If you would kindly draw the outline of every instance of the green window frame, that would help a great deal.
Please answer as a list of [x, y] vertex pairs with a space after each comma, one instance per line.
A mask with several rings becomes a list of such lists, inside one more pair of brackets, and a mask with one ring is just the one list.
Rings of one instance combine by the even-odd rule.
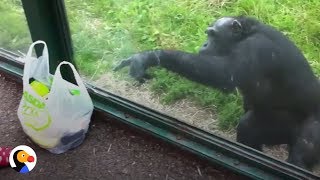
[[[255, 179], [317, 179], [319, 177], [307, 171], [285, 162], [273, 158], [253, 149], [236, 142], [230, 141], [187, 124], [167, 115], [131, 101], [111, 93], [87, 83], [86, 84], [90, 95], [94, 103], [95, 111], [100, 111], [128, 125], [155, 136], [206, 159], [215, 164], [218, 164], [230, 170]], [[40, 0], [22, 0], [23, 7], [27, 20], [31, 36], [33, 41], [39, 40], [43, 40], [47, 43], [49, 51], [50, 70], [52, 74], [59, 63], [63, 60], [69, 61], [76, 66], [73, 56], [72, 42], [64, 2], [63, 0], [52, 0], [48, 1]], [[23, 73], [23, 63], [14, 60], [19, 56], [11, 52], [5, 51], [0, 51], [0, 70], [11, 75], [21, 82]], [[62, 73], [69, 81], [73, 81], [72, 76], [65, 69]], [[36, 54], [42, 53], [36, 47]]]

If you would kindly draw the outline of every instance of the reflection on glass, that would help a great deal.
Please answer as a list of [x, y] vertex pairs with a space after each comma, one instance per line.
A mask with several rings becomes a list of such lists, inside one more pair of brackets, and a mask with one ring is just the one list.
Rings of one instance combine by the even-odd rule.
[[[157, 0], [121, 0], [115, 1], [111, 0], [97, 1], [91, 0], [83, 1], [67, 0], [66, 4], [72, 35], [77, 64], [83, 77], [91, 83], [141, 104], [177, 118], [197, 127], [233, 140], [237, 139], [235, 129], [243, 112], [241, 95], [236, 91], [230, 94], [226, 94], [202, 84], [196, 83], [163, 68], [155, 67], [148, 70], [151, 78], [140, 84], [128, 75], [128, 66], [114, 73], [113, 68], [123, 60], [141, 51], [155, 49], [173, 49], [197, 54], [207, 38], [205, 31], [210, 23], [223, 15], [245, 14], [256, 17], [276, 27], [290, 37], [304, 53], [308, 59], [320, 60], [319, 49], [319, 40], [317, 36], [319, 27], [318, 21], [320, 14], [312, 13], [320, 4], [315, 1], [307, 3], [297, 2], [286, 2], [281, 5], [268, 1], [250, 1], [246, 0], [232, 1], [187, 0], [181, 1], [169, 0], [165, 1]], [[283, 160], [287, 158], [287, 150], [285, 145], [273, 147], [264, 147], [264, 152]], [[313, 69], [317, 72], [317, 63], [312, 63]], [[320, 167], [314, 171], [320, 174]], [[303, 18], [299, 14], [303, 14]]]
[[25, 16], [22, 6], [21, 1], [17, 0], [2, 0], [0, 4], [0, 48], [2, 48], [17, 53], [21, 52], [22, 53], [28, 52], [27, 51], [29, 47], [32, 42], [28, 27]]

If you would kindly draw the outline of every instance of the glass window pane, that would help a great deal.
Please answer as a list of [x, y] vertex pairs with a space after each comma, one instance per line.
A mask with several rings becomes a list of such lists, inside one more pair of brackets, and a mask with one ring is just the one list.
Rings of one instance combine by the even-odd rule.
[[4, 48], [4, 49], [16, 52], [26, 53], [29, 47], [32, 42], [28, 27], [23, 9], [21, 2], [22, 1], [16, 0], [2, 0], [0, 7], [0, 48]]
[[[77, 64], [84, 79], [97, 86], [121, 96], [179, 119], [194, 126], [235, 141], [236, 137], [236, 127], [244, 114], [243, 101], [239, 91], [234, 90], [230, 93], [226, 93], [204, 83], [208, 81], [218, 86], [220, 81], [209, 79], [222, 69], [211, 66], [207, 58], [197, 55], [201, 48], [205, 44], [207, 37], [205, 30], [220, 18], [227, 15], [244, 14], [255, 17], [279, 30], [292, 40], [304, 54], [309, 61], [313, 69], [317, 73], [320, 59], [319, 48], [319, 13], [316, 13], [319, 6], [319, 1], [287, 1], [280, 4], [276, 1], [250, 1], [246, 0], [232, 1], [184, 0], [179, 1], [171, 0], [164, 1], [160, 0], [89, 0], [83, 1], [67, 0], [66, 4]], [[150, 51], [151, 56], [135, 56], [136, 62], [117, 71], [112, 71], [121, 61], [145, 51], [160, 49], [183, 51], [190, 54], [183, 57], [190, 60], [183, 63], [171, 63], [182, 57], [169, 55], [161, 59], [162, 67], [156, 66], [159, 62], [159, 54]], [[287, 146], [283, 145], [272, 147], [263, 147], [264, 152], [282, 160], [287, 159]], [[155, 66], [148, 68], [147, 72], [150, 77], [145, 76], [144, 83], [140, 83], [132, 77], [144, 72], [144, 68], [147, 62], [152, 62]], [[271, 120], [265, 117], [261, 117], [266, 125], [277, 124], [276, 120], [282, 121], [284, 116], [267, 113]], [[282, 125], [283, 130], [278, 127], [278, 131], [269, 135], [268, 140], [278, 139], [291, 124]], [[261, 94], [257, 98], [268, 99], [264, 92], [268, 93], [268, 87], [255, 86], [250, 89], [260, 88]], [[232, 74], [220, 82], [231, 82], [234, 78]], [[186, 77], [195, 77], [199, 75], [201, 81], [190, 80]], [[203, 63], [201, 70], [209, 72], [205, 74], [196, 69]], [[253, 82], [255, 76], [248, 74], [242, 78], [251, 77]], [[242, 28], [242, 25], [234, 24], [233, 28]], [[266, 80], [261, 82], [264, 86], [270, 81]], [[223, 53], [229, 49], [225, 48], [218, 52]], [[320, 175], [320, 168], [314, 171]], [[291, 113], [292, 118], [296, 118], [295, 113]], [[193, 66], [187, 63], [194, 60]], [[162, 65], [168, 62], [172, 66]], [[221, 62], [227, 58], [220, 58]], [[130, 67], [133, 74], [129, 74]], [[226, 43], [220, 40], [219, 44]], [[226, 83], [226, 88], [230, 85]], [[254, 127], [250, 130], [255, 131]]]

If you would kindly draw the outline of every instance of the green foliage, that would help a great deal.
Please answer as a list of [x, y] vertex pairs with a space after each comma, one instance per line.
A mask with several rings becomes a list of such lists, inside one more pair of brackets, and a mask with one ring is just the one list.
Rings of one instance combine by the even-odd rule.
[[28, 48], [31, 42], [31, 38], [29, 33], [27, 24], [25, 19], [23, 10], [19, 1], [15, 1], [3, 0], [0, 5], [0, 47], [15, 51], [19, 50], [25, 52]]
[[[257, 17], [261, 20], [278, 28], [292, 39], [303, 52], [308, 59], [315, 72], [319, 75], [320, 47], [320, 15], [319, 11], [320, 1], [316, 0], [210, 0], [169, 0], [163, 1], [157, 0], [65, 0], [66, 4], [77, 62], [82, 74], [89, 76], [95, 74], [96, 78], [111, 69], [120, 60], [142, 50], [162, 48], [178, 49], [190, 52], [196, 52], [205, 39], [204, 29], [216, 18], [226, 15], [236, 15], [243, 14]], [[190, 81], [180, 76], [162, 69], [155, 68], [149, 71], [156, 77], [151, 81], [151, 89], [155, 92], [163, 95], [162, 103], [172, 103], [178, 99], [187, 98], [194, 100], [203, 106], [215, 108], [218, 113], [219, 125], [221, 129], [228, 130], [235, 127], [242, 112], [240, 95], [236, 93], [230, 94], [224, 94], [216, 90]], [[5, 0], [0, 6], [0, 46], [9, 47], [13, 49], [19, 49], [29, 45], [29, 37], [25, 21], [20, 8], [16, 1]], [[122, 76], [127, 76], [126, 71], [121, 71]]]

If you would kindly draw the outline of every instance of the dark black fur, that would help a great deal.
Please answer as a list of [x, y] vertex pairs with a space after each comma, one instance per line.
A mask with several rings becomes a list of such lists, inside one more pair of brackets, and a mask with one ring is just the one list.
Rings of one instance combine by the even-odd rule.
[[[208, 40], [200, 50], [198, 54], [172, 50], [157, 50], [141, 52], [127, 59], [127, 65], [130, 65], [130, 74], [138, 80], [144, 79], [148, 67], [158, 65], [177, 73], [189, 79], [227, 92], [232, 91], [237, 87], [242, 94], [245, 102], [245, 114], [240, 120], [237, 129], [237, 141], [259, 150], [264, 145], [288, 144], [290, 148], [288, 161], [304, 168], [311, 169], [318, 158], [320, 134], [316, 132], [320, 127], [320, 125], [312, 127], [310, 122], [315, 123], [319, 121], [319, 115], [315, 116], [319, 110], [320, 94], [320, 87], [317, 78], [300, 50], [284, 35], [270, 26], [250, 17], [238, 16], [231, 21], [224, 19], [216, 22], [207, 29]], [[314, 146], [307, 146], [306, 142], [313, 143]], [[308, 132], [313, 135], [307, 137]]]
[[318, 162], [319, 164], [320, 140], [320, 121], [319, 123], [320, 114], [317, 113], [313, 115], [307, 118], [307, 119], [299, 128], [299, 130], [297, 136], [298, 137], [293, 143], [289, 150], [289, 155], [288, 162], [309, 170], [311, 170]]

